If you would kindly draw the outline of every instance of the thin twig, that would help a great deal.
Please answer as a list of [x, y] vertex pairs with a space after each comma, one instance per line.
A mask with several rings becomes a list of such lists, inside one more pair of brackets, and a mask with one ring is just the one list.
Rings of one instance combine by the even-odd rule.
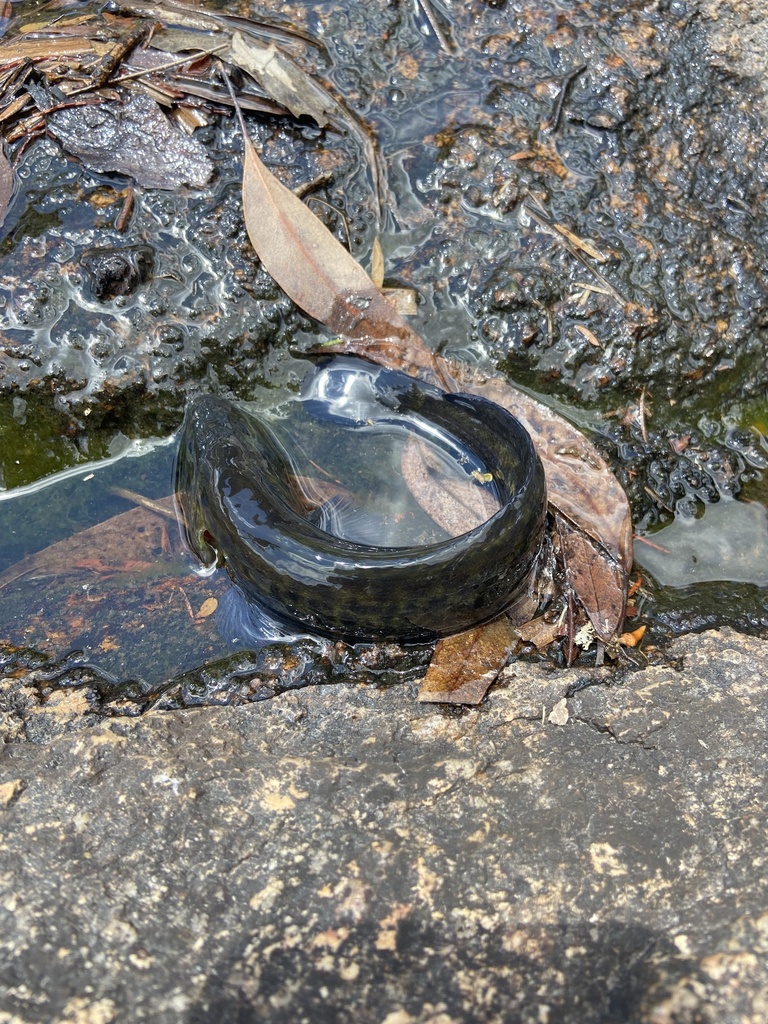
[[135, 195], [133, 189], [129, 187], [126, 191], [126, 195], [119, 214], [115, 222], [115, 229], [119, 232], [123, 232], [126, 228], [132, 213], [134, 205]]
[[[146, 68], [126, 73], [111, 80], [108, 84], [113, 85], [120, 84], [126, 81], [166, 71], [206, 56], [216, 54], [223, 50], [228, 48], [230, 42], [226, 42], [209, 49], [196, 51], [152, 68]], [[74, 91], [68, 95], [73, 96], [102, 87], [107, 81], [98, 84], [92, 83]]]
[[239, 103], [237, 99], [229, 76], [223, 62], [220, 62], [219, 71], [229, 92], [243, 138], [245, 143], [250, 139]]
[[425, 16], [433, 32], [439, 43], [442, 50], [447, 53], [452, 53], [452, 48], [437, 18], [429, 0], [417, 0], [417, 5], [421, 10]]
[[642, 536], [635, 534], [633, 536], [633, 540], [638, 541], [650, 547], [655, 550], [665, 554], [671, 554], [670, 550], [662, 547], [654, 543]]
[[116, 42], [102, 60], [97, 73], [93, 81], [93, 88], [97, 89], [105, 86], [122, 62], [138, 45], [146, 40], [150, 34], [153, 26], [143, 21], [135, 29], [122, 39]]
[[222, 43], [214, 47], [192, 52], [166, 63], [153, 68], [142, 69], [124, 74], [112, 80], [111, 84], [118, 84], [130, 79], [134, 79], [149, 74], [161, 72], [199, 59], [204, 56], [217, 55], [220, 51], [228, 48], [229, 42]]
[[587, 66], [585, 63], [562, 78], [562, 85], [554, 108], [548, 120], [543, 123], [541, 127], [543, 132], [553, 132], [557, 130], [561, 119], [563, 106], [568, 92], [573, 81], [586, 70]]
[[559, 240], [566, 250], [584, 266], [603, 286], [612, 298], [623, 305], [627, 305], [628, 301], [619, 293], [598, 269], [594, 267], [591, 263], [575, 244], [568, 239], [555, 225], [544, 216], [536, 212], [529, 203], [524, 201], [523, 206], [528, 215], [542, 228], [550, 232]]
[[646, 387], [643, 386], [640, 397], [639, 408], [639, 413], [641, 434], [644, 441], [647, 445], [648, 441], [646, 426]]
[[648, 486], [644, 486], [644, 491], [650, 496], [663, 508], [671, 514], [674, 515], [674, 510], [667, 504], [665, 502], [658, 493]]
[[117, 486], [109, 488], [111, 492], [137, 505], [144, 507], [165, 517], [174, 521], [178, 519], [175, 511], [169, 508], [161, 502], [151, 499], [131, 490]]

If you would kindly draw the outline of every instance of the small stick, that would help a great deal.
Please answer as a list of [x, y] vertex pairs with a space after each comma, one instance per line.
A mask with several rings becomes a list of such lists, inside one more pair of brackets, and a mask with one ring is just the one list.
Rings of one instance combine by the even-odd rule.
[[122, 40], [118, 40], [104, 57], [92, 83], [92, 88], [99, 89], [105, 85], [127, 55], [149, 36], [153, 27], [145, 22], [140, 24]]
[[611, 284], [587, 259], [577, 246], [573, 243], [547, 219], [536, 212], [528, 203], [524, 201], [523, 205], [526, 211], [537, 224], [546, 230], [551, 231], [569, 253], [575, 257], [603, 286], [614, 300], [626, 306], [627, 301]]
[[149, 68], [141, 69], [123, 74], [112, 80], [111, 84], [117, 84], [149, 74], [161, 72], [199, 59], [204, 56], [217, 55], [220, 51], [228, 48], [229, 42], [221, 43], [214, 47], [206, 49], [195, 51], [153, 68]]
[[664, 501], [659, 494], [655, 492], [652, 488], [645, 486], [644, 491], [648, 494], [662, 507], [669, 512], [674, 515], [674, 510], [667, 504]]
[[129, 187], [126, 191], [125, 198], [120, 212], [115, 222], [115, 227], [117, 231], [122, 233], [126, 228], [133, 210], [135, 195], [133, 189]]
[[417, 6], [421, 9], [427, 20], [443, 51], [447, 53], [451, 53], [452, 49], [431, 5], [430, 0], [417, 0]]
[[640, 397], [639, 410], [641, 434], [644, 441], [647, 445], [648, 441], [646, 426], [646, 387], [643, 386]]
[[132, 502], [137, 505], [142, 506], [163, 516], [172, 520], [176, 521], [177, 517], [176, 513], [161, 502], [150, 499], [138, 493], [128, 489], [117, 486], [109, 488], [111, 492]]
[[562, 78], [562, 85], [554, 108], [550, 117], [542, 126], [542, 131], [556, 131], [559, 126], [562, 113], [563, 106], [569, 89], [574, 80], [586, 70], [587, 66], [585, 63]]
[[[201, 57], [216, 54], [230, 46], [228, 42], [222, 43], [210, 49], [196, 51], [152, 68], [145, 68], [123, 74], [109, 82], [110, 85], [120, 84], [126, 81], [169, 70], [198, 59]], [[101, 82], [101, 74], [96, 82], [73, 91], [69, 96], [74, 96], [100, 88], [107, 83], [109, 76]]]
[[183, 599], [190, 618], [191, 620], [195, 621], [196, 617], [186, 593], [183, 588], [179, 585], [178, 589]]
[[672, 551], [654, 543], [642, 536], [634, 534], [633, 539], [645, 544], [655, 550], [669, 555]]

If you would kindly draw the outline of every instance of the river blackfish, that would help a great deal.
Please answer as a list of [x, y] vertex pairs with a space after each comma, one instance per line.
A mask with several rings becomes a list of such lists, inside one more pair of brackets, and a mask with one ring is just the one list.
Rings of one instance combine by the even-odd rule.
[[334, 384], [343, 381], [343, 401], [329, 402], [327, 417], [349, 421], [350, 444], [355, 444], [354, 428], [371, 422], [349, 407], [348, 394], [371, 416], [366, 401], [375, 403], [382, 418], [400, 416], [418, 436], [443, 435], [473, 454], [486, 469], [479, 477], [492, 479], [499, 510], [486, 521], [461, 535], [420, 546], [386, 547], [344, 539], [322, 528], [328, 521], [322, 516], [308, 514], [295, 487], [294, 464], [269, 423], [239, 403], [214, 396], [199, 396], [188, 408], [181, 431], [177, 470], [177, 488], [183, 528], [190, 545], [205, 567], [223, 564], [242, 593], [279, 620], [306, 631], [354, 642], [389, 639], [412, 643], [452, 634], [492, 619], [511, 603], [529, 572], [542, 542], [546, 504], [544, 473], [529, 436], [515, 418], [494, 403], [472, 395], [446, 393], [406, 375], [354, 359], [335, 358], [324, 365], [338, 368]]

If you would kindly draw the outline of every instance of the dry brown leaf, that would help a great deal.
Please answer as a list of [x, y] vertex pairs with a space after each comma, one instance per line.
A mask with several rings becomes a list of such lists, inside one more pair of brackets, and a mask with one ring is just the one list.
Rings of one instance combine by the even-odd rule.
[[540, 650], [546, 647], [562, 634], [562, 621], [558, 619], [550, 622], [543, 614], [519, 626], [518, 630], [521, 640], [534, 645]]
[[585, 338], [592, 347], [601, 348], [603, 347], [595, 335], [589, 329], [582, 325], [575, 325], [577, 331]]
[[373, 283], [364, 269], [296, 195], [278, 181], [260, 159], [249, 138], [237, 105], [244, 139], [243, 194], [244, 218], [250, 241], [266, 270], [302, 310], [340, 336], [364, 346], [377, 341], [392, 349], [402, 366], [425, 367], [423, 374], [436, 383], [442, 383], [436, 358]]
[[573, 588], [585, 610], [599, 639], [607, 643], [615, 637], [624, 620], [626, 604], [626, 578], [615, 561], [606, 557], [605, 553], [590, 536], [558, 517], [557, 526], [560, 538], [567, 581]]
[[337, 109], [332, 97], [305, 73], [290, 58], [271, 43], [267, 45], [239, 32], [234, 32], [229, 50], [224, 55], [226, 59], [252, 75], [270, 97], [297, 117], [304, 115], [312, 117], [320, 128], [328, 124], [329, 118]]
[[267, 169], [246, 136], [243, 178], [244, 217], [250, 241], [265, 268], [294, 302], [308, 314], [345, 338], [395, 338], [410, 342], [416, 336], [375, 286], [363, 268], [336, 239], [307, 207]]
[[424, 702], [463, 704], [479, 704], [506, 663], [518, 639], [516, 629], [505, 615], [490, 623], [439, 641], [426, 675], [419, 691], [418, 700]]

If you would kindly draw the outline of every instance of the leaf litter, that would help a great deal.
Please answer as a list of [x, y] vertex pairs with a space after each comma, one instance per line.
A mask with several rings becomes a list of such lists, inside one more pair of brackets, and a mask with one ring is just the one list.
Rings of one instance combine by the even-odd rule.
[[[479, 394], [505, 407], [527, 427], [542, 460], [547, 481], [552, 541], [542, 576], [554, 576], [554, 552], [559, 557], [562, 609], [559, 614], [536, 615], [539, 604], [533, 584], [518, 609], [488, 625], [439, 642], [419, 699], [478, 703], [514, 650], [526, 642], [544, 646], [556, 635], [564, 636], [570, 662], [578, 629], [588, 618], [598, 639], [614, 654], [620, 640], [639, 642], [641, 633], [619, 635], [626, 609], [627, 578], [632, 561], [631, 520], [626, 496], [604, 460], [584, 435], [542, 403], [497, 377], [488, 376], [435, 355], [383, 294], [383, 259], [375, 266], [376, 283], [315, 215], [263, 165], [248, 136], [241, 118], [244, 139], [243, 208], [248, 235], [264, 267], [297, 305], [339, 337], [332, 349], [358, 355], [426, 379], [446, 389]], [[147, 187], [168, 188], [184, 183], [199, 187], [210, 177], [211, 165], [201, 146], [172, 128], [157, 102], [146, 91], [148, 73], [184, 63], [187, 68], [216, 50], [255, 80], [273, 105], [322, 124], [345, 119], [344, 109], [270, 40], [257, 42], [246, 19], [233, 19], [187, 5], [168, 3], [145, 8], [131, 7], [134, 14], [160, 13], [169, 39], [168, 53], [157, 53], [153, 66], [127, 73], [140, 87], [107, 88], [111, 77], [133, 46], [87, 38], [88, 22], [71, 21], [72, 39], [61, 33], [56, 40], [19, 39], [0, 45], [0, 73], [12, 87], [3, 97], [7, 108], [21, 114], [32, 95], [40, 113], [26, 120], [31, 129], [40, 130], [40, 115], [65, 146], [93, 170], [125, 172]], [[411, 451], [403, 470], [418, 499], [433, 518], [455, 516], [445, 509], [462, 498], [429, 491], [423, 454]], [[583, 257], [598, 261], [603, 254], [527, 206], [536, 221], [556, 232], [602, 283], [603, 277]], [[73, 545], [14, 568], [18, 575], [72, 565]], [[19, 93], [24, 80], [9, 73], [34, 60], [45, 86]], [[369, 134], [361, 133], [375, 191], [387, 188]], [[173, 60], [172, 26], [182, 24], [193, 30], [188, 40], [175, 39], [178, 48], [191, 47], [188, 61]], [[83, 62], [65, 83], [57, 80], [57, 63], [63, 56]], [[93, 91], [89, 102], [67, 105], [65, 91], [57, 103], [57, 85], [65, 85], [70, 95]], [[74, 542], [93, 543], [88, 530]], [[218, 102], [227, 102], [224, 91], [212, 92]], [[240, 116], [237, 100], [228, 81], [231, 101]], [[173, 155], [164, 165], [159, 150]], [[298, 34], [287, 32], [285, 37], [296, 44]], [[142, 39], [134, 24], [132, 40]], [[206, 49], [193, 50], [198, 39]], [[249, 94], [240, 89], [246, 107]], [[4, 573], [0, 587], [11, 581]]]
[[[183, 183], [199, 189], [208, 182], [213, 168], [202, 145], [188, 134], [208, 122], [204, 104], [214, 116], [231, 103], [227, 92], [213, 77], [212, 53], [216, 53], [241, 75], [240, 100], [244, 108], [280, 116], [309, 119], [353, 138], [368, 169], [377, 220], [383, 219], [390, 204], [387, 181], [372, 131], [319, 81], [302, 69], [293, 54], [325, 55], [322, 47], [299, 29], [219, 13], [187, 4], [169, 2], [154, 4], [110, 4], [97, 14], [85, 12], [62, 16], [53, 23], [16, 19], [10, 27], [19, 33], [0, 45], [0, 107], [18, 102], [4, 134], [7, 141], [16, 142], [50, 131], [67, 151], [92, 171], [123, 173], [146, 188], [176, 189]], [[14, 76], [21, 70], [26, 78], [32, 68], [32, 79], [28, 84]], [[30, 100], [38, 109], [29, 113]]]

